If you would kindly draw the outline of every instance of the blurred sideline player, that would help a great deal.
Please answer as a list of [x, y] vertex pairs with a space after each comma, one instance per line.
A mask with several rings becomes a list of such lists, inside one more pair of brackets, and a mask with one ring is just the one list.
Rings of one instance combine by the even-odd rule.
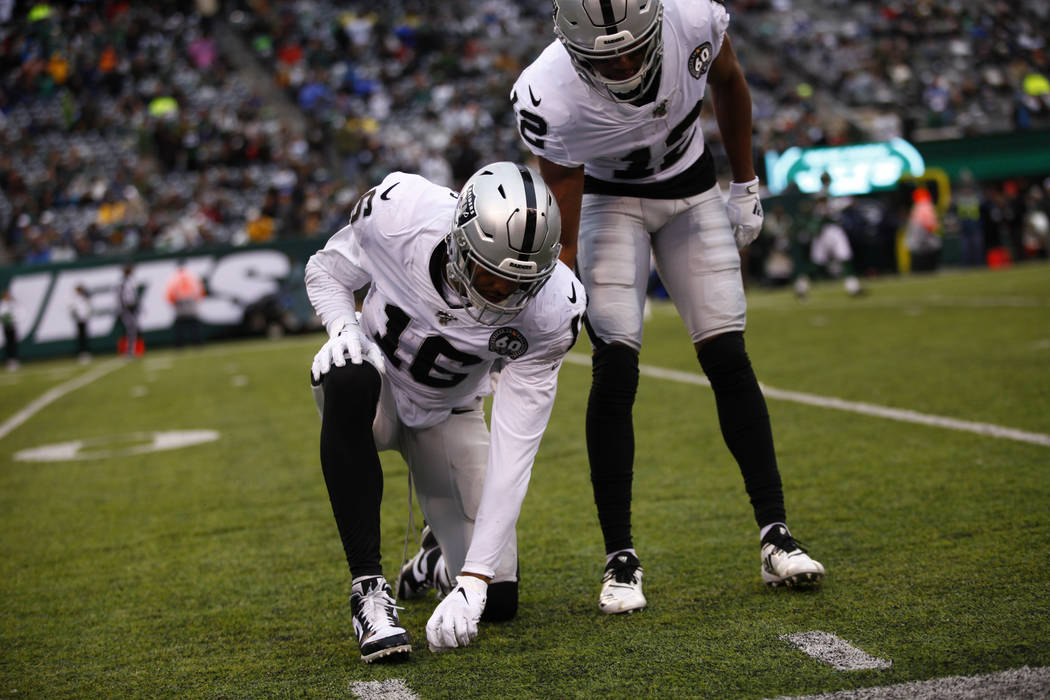
[[[554, 3], [555, 40], [520, 75], [511, 92], [521, 137], [539, 160], [540, 170], [559, 202], [563, 223], [561, 259], [575, 264], [590, 298], [586, 319], [593, 347], [593, 377], [586, 422], [592, 485], [608, 558], [598, 605], [606, 613], [628, 612], [645, 607], [641, 565], [633, 544], [630, 519], [634, 448], [632, 410], [636, 392], [650, 249], [660, 275], [689, 332], [702, 367], [713, 387], [723, 437], [740, 467], [759, 528], [762, 579], [770, 585], [818, 584], [825, 572], [788, 532], [782, 488], [766, 405], [744, 346], [745, 302], [738, 251], [757, 237], [764, 219], [752, 160], [750, 92], [726, 31], [730, 19], [722, 3], [711, 0], [560, 0]], [[714, 162], [698, 123], [706, 86], [711, 86], [715, 114], [733, 173], [727, 204], [717, 184]]]
[[[564, 356], [576, 339], [586, 300], [581, 284], [559, 259], [560, 218], [556, 202], [537, 172], [505, 161], [484, 166], [469, 179], [460, 194], [415, 175], [395, 172], [363, 195], [352, 210], [350, 221], [306, 265], [308, 295], [331, 337], [313, 360], [312, 379], [321, 417], [321, 465], [352, 578], [351, 611], [363, 661], [403, 657], [411, 651], [410, 636], [399, 623], [395, 600], [380, 563], [380, 508], [383, 480], [378, 451], [396, 449], [408, 463], [428, 527], [425, 539], [431, 558], [418, 557], [409, 595], [444, 581], [445, 594], [425, 630], [431, 651], [467, 645], [477, 636], [479, 620], [505, 620], [516, 615], [518, 602], [516, 524], [534, 459], [555, 399], [557, 374]], [[493, 392], [489, 373], [498, 360], [503, 370], [494, 392], [490, 435], [483, 416], [482, 397]], [[353, 292], [371, 284], [358, 319]]]

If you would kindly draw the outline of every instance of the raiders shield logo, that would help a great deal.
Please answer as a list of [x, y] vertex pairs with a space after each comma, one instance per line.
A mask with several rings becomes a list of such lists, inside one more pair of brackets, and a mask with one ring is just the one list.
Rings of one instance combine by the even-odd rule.
[[514, 359], [518, 358], [526, 352], [528, 348], [528, 342], [522, 333], [514, 328], [504, 327], [496, 330], [489, 339], [489, 350], [498, 354]]
[[473, 185], [471, 185], [464, 194], [457, 206], [458, 217], [456, 223], [457, 226], [462, 226], [473, 219], [477, 216], [475, 203], [476, 197]]
[[688, 60], [688, 69], [691, 75], [696, 79], [698, 79], [707, 72], [713, 59], [712, 46], [711, 42], [705, 42], [694, 49]]

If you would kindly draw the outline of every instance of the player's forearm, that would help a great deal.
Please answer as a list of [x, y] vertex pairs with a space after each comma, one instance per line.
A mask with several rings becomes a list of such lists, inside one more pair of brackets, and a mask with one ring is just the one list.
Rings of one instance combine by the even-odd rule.
[[354, 291], [341, 282], [329, 268], [330, 261], [325, 261], [325, 251], [321, 251], [309, 259], [305, 269], [305, 284], [309, 300], [326, 328], [337, 319], [354, 313], [356, 306]]
[[712, 92], [713, 105], [720, 133], [731, 168], [733, 180], [737, 182], [748, 182], [755, 177], [752, 153], [752, 104], [750, 92], [743, 70], [736, 56], [730, 37], [726, 35], [719, 53], [711, 67], [708, 84]]
[[510, 366], [505, 369], [494, 395], [488, 465], [472, 538], [462, 570], [491, 576], [514, 536], [514, 531], [527, 490], [533, 464], [552, 409], [556, 390], [556, 374], [550, 371], [550, 363], [536, 361], [543, 366], [528, 368]]
[[490, 456], [471, 541], [463, 564], [463, 571], [486, 577], [493, 576], [503, 553], [512, 542], [516, 525], [527, 489], [536, 450], [532, 449], [526, 454], [503, 461], [496, 461]]
[[752, 108], [750, 92], [742, 73], [737, 73], [735, 77], [714, 91], [714, 107], [720, 133], [730, 165], [733, 180], [739, 182], [747, 182], [755, 177], [752, 153]]
[[561, 217], [561, 239], [562, 249], [559, 255], [559, 259], [574, 270], [577, 246], [584, 179], [583, 168], [567, 168], [540, 157], [539, 162], [540, 172], [558, 203]]

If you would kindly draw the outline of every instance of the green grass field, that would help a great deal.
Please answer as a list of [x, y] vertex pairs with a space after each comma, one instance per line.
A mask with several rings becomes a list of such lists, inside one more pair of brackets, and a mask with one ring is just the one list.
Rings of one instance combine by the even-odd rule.
[[[435, 600], [407, 601], [401, 618], [417, 647], [410, 662], [394, 665], [362, 665], [349, 621], [349, 580], [318, 463], [318, 421], [305, 378], [320, 337], [229, 343], [181, 353], [160, 349], [131, 364], [101, 357], [86, 368], [67, 360], [31, 363], [0, 378], [0, 697], [352, 697], [356, 682], [399, 678], [420, 697], [766, 697], [827, 692], [1050, 664], [1050, 446], [770, 398], [769, 403], [793, 531], [829, 570], [823, 589], [810, 593], [766, 589], [760, 582], [757, 535], [737, 468], [719, 434], [712, 395], [706, 387], [643, 375], [636, 408], [635, 541], [644, 564], [649, 610], [629, 616], [604, 616], [596, 608], [603, 553], [589, 482], [582, 423], [590, 375], [583, 341], [561, 371], [558, 402], [536, 464], [519, 527], [522, 578], [520, 615], [510, 623], [484, 626], [474, 646], [436, 656], [426, 650], [424, 628]], [[1003, 271], [958, 272], [874, 282], [865, 298], [848, 299], [838, 285], [819, 285], [805, 304], [786, 292], [754, 292], [750, 297], [748, 348], [760, 380], [769, 387], [1050, 435], [1050, 267], [1044, 264]], [[642, 365], [699, 374], [699, 368], [673, 307], [658, 304], [647, 327]], [[871, 655], [893, 662], [887, 670], [837, 671], [780, 640], [781, 635], [812, 630], [831, 632]], [[407, 515], [407, 469], [399, 457], [386, 454], [383, 526], [385, 567], [392, 581], [401, 559]], [[18, 451], [75, 440], [124, 453], [109, 457], [43, 462], [15, 460]], [[179, 449], [126, 455], [146, 432], [214, 429], [220, 439]], [[92, 371], [98, 377], [29, 415], [21, 414], [38, 396]]]

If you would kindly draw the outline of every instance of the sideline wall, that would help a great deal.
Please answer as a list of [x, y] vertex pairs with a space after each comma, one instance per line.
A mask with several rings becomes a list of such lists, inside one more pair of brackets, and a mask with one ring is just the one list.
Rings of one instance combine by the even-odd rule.
[[276, 293], [289, 281], [302, 278], [302, 267], [310, 256], [324, 244], [324, 240], [282, 241], [258, 246], [198, 249], [179, 253], [131, 257], [94, 258], [75, 262], [32, 266], [0, 267], [0, 290], [9, 284], [16, 304], [16, 329], [20, 340], [19, 355], [23, 359], [75, 354], [76, 328], [69, 308], [77, 285], [82, 284], [88, 289], [93, 311], [88, 327], [91, 351], [97, 353], [115, 353], [119, 330], [117, 290], [125, 263], [132, 263], [140, 300], [139, 323], [147, 348], [171, 344], [173, 338], [174, 308], [165, 298], [165, 286], [181, 260], [202, 279], [207, 295], [200, 305], [201, 334], [204, 340], [238, 334], [246, 306], [270, 294]]

